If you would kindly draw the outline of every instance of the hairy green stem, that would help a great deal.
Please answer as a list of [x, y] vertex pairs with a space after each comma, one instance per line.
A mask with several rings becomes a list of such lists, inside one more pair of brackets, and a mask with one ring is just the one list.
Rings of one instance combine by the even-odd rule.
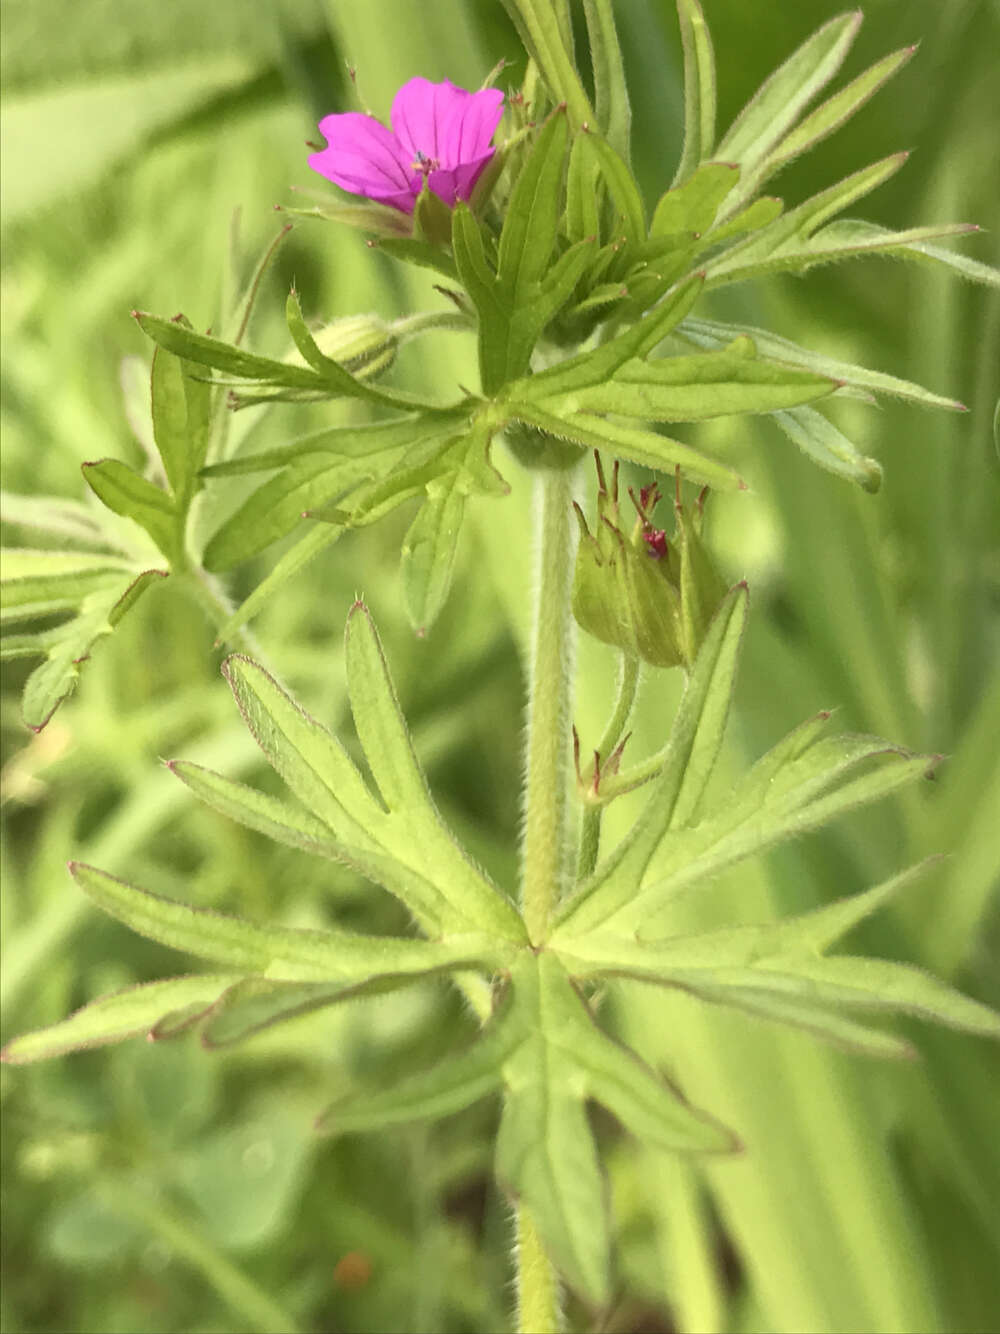
[[[604, 765], [614, 749], [621, 741], [636, 698], [639, 676], [639, 658], [633, 654], [623, 653], [620, 660], [618, 695], [615, 707], [597, 751], [599, 765]], [[578, 881], [586, 879], [595, 867], [599, 851], [603, 803], [585, 805], [582, 819], [577, 874]], [[601, 791], [605, 787], [602, 780]]]
[[[176, 571], [184, 580], [215, 629], [219, 631], [232, 615], [234, 607], [222, 590], [217, 580], [201, 567], [189, 562], [186, 567]], [[257, 661], [266, 666], [263, 651], [252, 632], [243, 625], [233, 637], [240, 649], [249, 654]]]
[[517, 1212], [517, 1296], [518, 1300], [517, 1327], [520, 1334], [557, 1334], [563, 1327], [559, 1282], [528, 1211], [522, 1205]]
[[476, 329], [476, 323], [473, 317], [456, 310], [450, 311], [425, 312], [395, 320], [389, 326], [392, 333], [402, 342], [429, 332], [442, 331], [453, 331], [462, 332]]
[[547, 937], [552, 913], [564, 889], [566, 876], [571, 755], [571, 697], [574, 650], [574, 625], [570, 608], [574, 566], [576, 526], [571, 517], [572, 469], [538, 473], [538, 550], [529, 705], [525, 815], [522, 849], [522, 908], [531, 941], [541, 945]]
[[[572, 470], [539, 472], [536, 484], [536, 586], [529, 699], [525, 814], [522, 849], [522, 909], [531, 942], [540, 946], [548, 936], [552, 914], [564, 890], [569, 860], [569, 802], [571, 759], [571, 698], [575, 635], [571, 607], [576, 531], [572, 516]], [[517, 1214], [518, 1329], [525, 1334], [549, 1334], [562, 1328], [558, 1281], [529, 1212], [521, 1205]]]

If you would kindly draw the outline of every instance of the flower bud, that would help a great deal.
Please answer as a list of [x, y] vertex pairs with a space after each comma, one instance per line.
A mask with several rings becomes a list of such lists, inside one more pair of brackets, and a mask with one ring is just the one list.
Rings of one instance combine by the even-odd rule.
[[314, 331], [314, 339], [321, 352], [354, 374], [366, 377], [379, 375], [388, 369], [395, 359], [398, 339], [389, 327], [375, 314], [342, 317]]

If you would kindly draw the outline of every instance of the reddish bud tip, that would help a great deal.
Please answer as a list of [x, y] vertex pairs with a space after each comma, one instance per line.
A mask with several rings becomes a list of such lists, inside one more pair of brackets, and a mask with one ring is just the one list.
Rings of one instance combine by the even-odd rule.
[[666, 556], [668, 547], [664, 530], [658, 530], [654, 529], [643, 533], [643, 539], [646, 544], [649, 556], [655, 559], [661, 559]]

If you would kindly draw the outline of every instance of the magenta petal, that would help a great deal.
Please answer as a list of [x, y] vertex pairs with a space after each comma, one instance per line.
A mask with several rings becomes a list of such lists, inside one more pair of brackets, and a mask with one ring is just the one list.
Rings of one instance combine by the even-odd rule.
[[318, 125], [327, 142], [327, 148], [309, 157], [309, 165], [320, 174], [350, 192], [380, 199], [411, 192], [411, 174], [407, 157], [393, 133], [373, 117], [352, 112], [327, 116]]
[[428, 187], [452, 208], [458, 200], [468, 201], [477, 181], [487, 163], [494, 154], [491, 148], [486, 154], [474, 161], [462, 163], [456, 167], [431, 172], [428, 178]]
[[471, 95], [447, 81], [436, 84], [416, 76], [401, 87], [394, 98], [390, 118], [393, 129], [400, 143], [413, 161], [420, 155], [445, 167], [456, 165], [455, 161], [445, 156], [441, 135], [442, 129], [456, 113], [460, 114], [464, 104]]
[[462, 101], [453, 101], [446, 120], [439, 128], [438, 140], [440, 149], [439, 160], [443, 166], [455, 167], [490, 156], [491, 142], [503, 113], [503, 92], [495, 89], [488, 89], [472, 94], [464, 94]]
[[473, 94], [446, 81], [436, 84], [417, 76], [398, 90], [391, 109], [392, 130], [372, 117], [353, 112], [326, 116], [319, 125], [328, 146], [308, 159], [310, 167], [347, 191], [387, 204], [411, 214], [426, 174], [428, 187], [451, 208], [460, 199], [468, 199], [479, 176], [494, 152], [491, 142], [503, 112], [503, 94], [497, 90], [486, 90]]

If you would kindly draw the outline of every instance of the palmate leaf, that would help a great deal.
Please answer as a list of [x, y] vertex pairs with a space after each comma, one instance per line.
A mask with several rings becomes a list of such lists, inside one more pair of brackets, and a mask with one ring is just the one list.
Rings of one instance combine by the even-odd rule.
[[[694, 666], [664, 757], [656, 760], [655, 777], [646, 806], [630, 832], [560, 909], [554, 940], [563, 942], [598, 929], [630, 934], [641, 924], [646, 930], [675, 895], [748, 856], [813, 828], [856, 806], [881, 798], [932, 769], [936, 758], [916, 755], [871, 736], [824, 737], [828, 715], [822, 715], [792, 732], [757, 763], [716, 810], [703, 814], [701, 803], [724, 725], [745, 617], [745, 588], [734, 589], [718, 611]], [[698, 735], [712, 735], [714, 741], [687, 780], [687, 754]], [[621, 777], [621, 791], [631, 786], [627, 773]], [[686, 797], [681, 782], [693, 782]]]
[[689, 357], [684, 355], [650, 360], [633, 359], [619, 367], [609, 382], [542, 399], [539, 405], [556, 415], [579, 413], [607, 413], [656, 421], [694, 421], [729, 415], [769, 412], [813, 401], [836, 390], [837, 382], [810, 372], [798, 371], [758, 359], [751, 339], [738, 339], [726, 348]]
[[[619, 976], [685, 989], [705, 1000], [738, 1008], [768, 1019], [801, 1027], [837, 1044], [874, 1056], [912, 1056], [912, 1046], [896, 1036], [857, 1023], [849, 1014], [854, 1011], [905, 1013], [983, 1036], [1000, 1037], [1000, 1015], [969, 999], [919, 968], [871, 958], [823, 957], [823, 953], [852, 929], [914, 883], [937, 859], [933, 857], [869, 890], [800, 915], [760, 924], [720, 929], [653, 940], [645, 929], [638, 939], [599, 929], [556, 946], [564, 963], [576, 978]], [[788, 754], [801, 745], [785, 746]]]
[[405, 603], [410, 620], [418, 635], [422, 637], [444, 606], [450, 586], [466, 499], [460, 472], [456, 471], [428, 485], [426, 499], [419, 510], [404, 539], [401, 551], [401, 567]]
[[695, 448], [654, 431], [609, 421], [601, 417], [581, 412], [559, 416], [533, 403], [510, 405], [511, 420], [534, 427], [547, 436], [594, 450], [607, 451], [615, 457], [633, 462], [647, 468], [669, 473], [679, 466], [689, 480], [723, 491], [747, 489], [745, 481], [732, 469]]
[[[856, 11], [838, 16], [820, 28], [770, 76], [756, 93], [714, 150], [719, 158], [741, 164], [741, 189], [752, 188], [756, 168], [792, 128], [806, 107], [838, 71], [856, 36], [862, 16]], [[736, 199], [742, 203], [739, 186]]]
[[739, 180], [739, 167], [729, 162], [706, 162], [682, 183], [665, 192], [655, 208], [650, 229], [650, 237], [665, 237], [682, 233], [706, 233], [712, 227], [721, 204]]
[[353, 375], [338, 363], [322, 355], [306, 329], [294, 293], [289, 299], [287, 313], [290, 326], [310, 351], [314, 365], [298, 365], [254, 354], [212, 336], [196, 332], [186, 324], [137, 311], [132, 313], [143, 331], [160, 347], [191, 363], [275, 390], [311, 391], [318, 397], [348, 397], [370, 402], [400, 412], [451, 410], [449, 406], [426, 402], [417, 395], [377, 388], [366, 382], [362, 375]]
[[[198, 473], [205, 460], [208, 445], [212, 411], [212, 389], [198, 374], [199, 367], [158, 347], [154, 352], [151, 376], [151, 403], [154, 440], [162, 460], [167, 479], [179, 508], [183, 510], [197, 486]], [[190, 325], [179, 315], [176, 322], [190, 329]]]
[[568, 4], [556, 6], [549, 0], [502, 0], [504, 7], [515, 26], [522, 43], [548, 87], [555, 102], [565, 102], [575, 127], [595, 120], [574, 62], [572, 51], [573, 38]]
[[29, 676], [22, 695], [22, 712], [26, 725], [36, 732], [43, 729], [60, 703], [74, 690], [81, 665], [89, 656], [95, 643], [109, 634], [151, 583], [167, 577], [168, 571], [144, 569], [126, 557], [79, 552], [34, 551], [9, 549], [4, 552], [4, 576], [0, 584], [0, 620], [4, 625], [70, 612], [70, 618], [52, 627], [5, 634], [0, 644], [0, 658], [41, 656], [45, 659]]
[[237, 974], [221, 974], [177, 977], [139, 985], [98, 998], [59, 1023], [15, 1038], [0, 1053], [0, 1059], [11, 1064], [27, 1063], [108, 1044], [150, 1032], [161, 1018], [177, 1011], [195, 1008], [200, 1012], [209, 1007], [227, 988], [239, 980]]
[[110, 510], [137, 523], [147, 532], [166, 559], [174, 566], [179, 562], [183, 544], [183, 519], [172, 498], [167, 492], [123, 462], [110, 458], [81, 465], [83, 475], [89, 487]]
[[526, 373], [532, 351], [545, 325], [575, 287], [588, 258], [582, 241], [550, 269], [550, 258], [556, 241], [565, 157], [569, 130], [564, 110], [556, 110], [541, 129], [511, 195], [499, 241], [495, 273], [488, 254], [482, 229], [467, 207], [461, 204], [453, 211], [452, 246], [458, 273], [479, 316], [479, 364], [484, 394], [494, 395], [504, 384]]
[[389, 1089], [357, 1091], [331, 1106], [320, 1119], [320, 1129], [340, 1133], [450, 1114], [503, 1087], [505, 1098], [497, 1144], [497, 1172], [502, 1182], [527, 1203], [557, 1263], [577, 1289], [595, 1303], [606, 1302], [609, 1292], [609, 1237], [604, 1186], [584, 1108], [588, 1098], [602, 1103], [631, 1131], [672, 1152], [728, 1152], [737, 1146], [734, 1135], [708, 1116], [689, 1107], [652, 1070], [601, 1031], [559, 961], [551, 954], [525, 952], [511, 965], [509, 985], [497, 1009], [473, 1045], [464, 1052]]
[[627, 162], [629, 155], [631, 115], [623, 58], [614, 20], [612, 0], [583, 0], [595, 86], [595, 112], [598, 123], [609, 145]]
[[707, 348], [715, 349], [723, 347], [739, 336], [751, 337], [760, 354], [771, 360], [785, 363], [839, 380], [845, 386], [901, 399], [921, 405], [958, 411], [964, 410], [964, 405], [956, 400], [936, 393], [910, 381], [817, 352], [771, 332], [754, 326], [717, 322], [689, 316], [678, 326], [677, 334]]
[[413, 976], [447, 967], [483, 967], [494, 970], [506, 956], [486, 936], [472, 934], [438, 941], [365, 936], [349, 931], [296, 929], [270, 925], [257, 925], [241, 918], [193, 907], [138, 888], [94, 868], [73, 862], [70, 868], [76, 882], [97, 905], [141, 935], [235, 971], [280, 981], [358, 983], [389, 975]]
[[684, 139], [681, 159], [674, 178], [674, 186], [680, 186], [693, 176], [698, 167], [713, 155], [716, 115], [716, 76], [714, 54], [710, 35], [699, 0], [677, 0], [684, 64]]
[[[345, 861], [398, 896], [424, 927], [432, 932], [486, 930], [503, 939], [523, 939], [523, 924], [515, 909], [460, 849], [439, 817], [413, 749], [375, 631], [365, 607], [358, 602], [349, 617], [346, 649], [349, 693], [358, 733], [383, 801], [376, 799], [337, 739], [302, 711], [259, 665], [239, 655], [229, 658], [224, 669], [245, 720], [267, 757], [311, 815], [310, 828], [318, 821], [328, 832], [324, 838], [307, 832], [317, 851]], [[288, 842], [301, 837], [302, 825], [220, 777], [182, 767], [178, 770], [210, 803], [227, 806], [233, 815], [256, 828], [265, 819], [292, 830]]]

